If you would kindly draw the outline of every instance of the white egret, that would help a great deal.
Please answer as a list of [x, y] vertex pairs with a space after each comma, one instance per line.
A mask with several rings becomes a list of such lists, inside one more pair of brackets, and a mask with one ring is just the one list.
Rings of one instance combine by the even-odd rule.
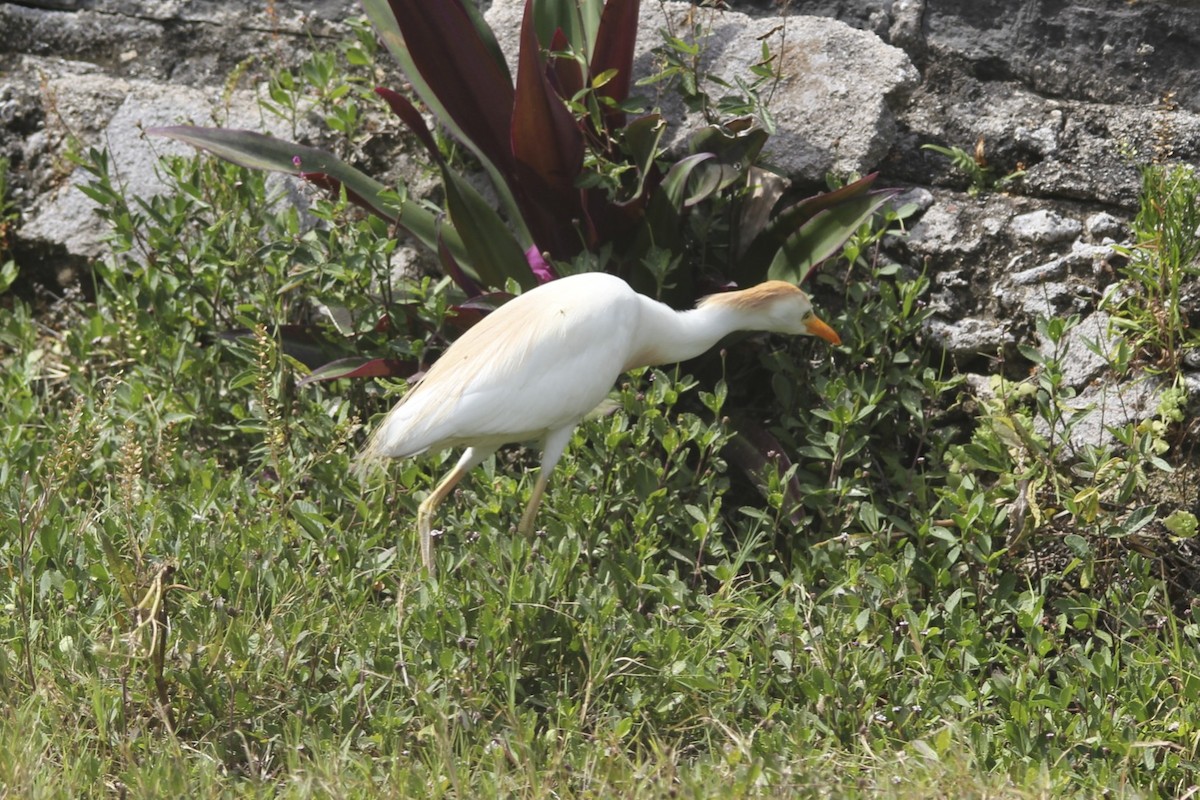
[[359, 459], [400, 458], [457, 447], [467, 448], [454, 467], [419, 506], [417, 517], [422, 564], [433, 573], [432, 524], [437, 507], [469, 471], [506, 443], [539, 442], [542, 450], [541, 469], [518, 527], [523, 534], [530, 535], [547, 482], [579, 422], [605, 399], [620, 374], [633, 368], [679, 362], [701, 354], [731, 332], [746, 330], [815, 335], [837, 346], [841, 338], [815, 315], [807, 294], [789, 283], [772, 280], [749, 289], [707, 296], [692, 310], [681, 312], [637, 292], [619, 278], [603, 273], [585, 273], [552, 281], [520, 295], [494, 311], [456, 340], [378, 426]]

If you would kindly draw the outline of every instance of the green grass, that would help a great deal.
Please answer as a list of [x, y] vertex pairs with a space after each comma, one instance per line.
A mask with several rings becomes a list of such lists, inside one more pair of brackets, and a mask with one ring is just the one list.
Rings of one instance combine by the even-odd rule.
[[[11, 796], [918, 797], [1180, 796], [1194, 787], [1200, 738], [1200, 627], [1159, 555], [1171, 542], [1159, 523], [1178, 510], [1149, 496], [1150, 478], [1164, 468], [1193, 469], [1173, 411], [1126, 436], [1133, 445], [1064, 466], [1027, 420], [1066, 408], [1054, 361], [989, 405], [967, 397], [957, 376], [921, 343], [923, 276], [857, 259], [826, 270], [815, 288], [847, 344], [834, 354], [808, 343], [751, 338], [685, 370], [641, 371], [617, 388], [615, 413], [585, 422], [555, 476], [532, 542], [513, 533], [531, 483], [531, 457], [508, 451], [475, 472], [442, 508], [438, 580], [421, 576], [413, 522], [416, 505], [451, 463], [449, 454], [400, 463], [360, 484], [350, 473], [363, 421], [391, 403], [361, 381], [302, 386], [277, 325], [310, 317], [313, 299], [350, 305], [361, 332], [373, 328], [362, 285], [385, 270], [390, 247], [377, 226], [336, 205], [318, 204], [330, 226], [309, 230], [275, 206], [262, 176], [200, 159], [165, 165], [179, 191], [141, 204], [123, 196], [96, 155], [92, 191], [114, 228], [110, 255], [96, 265], [95, 298], [45, 303], [0, 296], [0, 761], [0, 793]], [[396, 356], [417, 355], [444, 342], [445, 285], [392, 287], [426, 324], [404, 340], [376, 340]], [[747, 421], [759, 420], [796, 464], [767, 467], [762, 493], [723, 454]], [[879, 232], [863, 231], [851, 252], [866, 253]]]
[[1119, 310], [1116, 316], [1117, 323], [1138, 350], [1157, 367], [1172, 376], [1178, 373], [1185, 354], [1200, 347], [1200, 339], [1195, 330], [1196, 312], [1185, 296], [1189, 288], [1194, 297], [1200, 277], [1200, 178], [1194, 166], [1183, 164], [1152, 164], [1142, 168], [1142, 191], [1139, 211], [1133, 225], [1136, 246], [1121, 251], [1128, 258], [1121, 271], [1127, 281], [1113, 287], [1105, 299], [1106, 304]]

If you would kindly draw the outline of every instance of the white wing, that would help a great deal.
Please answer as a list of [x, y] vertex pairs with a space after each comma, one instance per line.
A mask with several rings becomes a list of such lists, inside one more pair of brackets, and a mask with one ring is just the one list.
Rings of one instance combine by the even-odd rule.
[[481, 446], [542, 439], [549, 432], [575, 423], [602, 401], [623, 369], [634, 346], [642, 299], [620, 279], [597, 272], [553, 281], [512, 300], [484, 319], [453, 344], [414, 389], [390, 412], [364, 451], [364, 458], [375, 456], [406, 457], [428, 450], [467, 445]]

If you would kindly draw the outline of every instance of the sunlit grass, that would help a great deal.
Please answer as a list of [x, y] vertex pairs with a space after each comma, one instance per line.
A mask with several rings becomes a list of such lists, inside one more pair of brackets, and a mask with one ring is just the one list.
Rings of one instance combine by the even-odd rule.
[[[0, 330], [0, 785], [7, 796], [260, 797], [1072, 797], [1181, 795], [1193, 789], [1200, 728], [1200, 628], [1164, 581], [1162, 562], [1129, 542], [1127, 503], [1051, 512], [1010, 552], [1016, 497], [1036, 480], [1069, 498], [1111, 486], [994, 427], [1057, 402], [1050, 363], [1030, 392], [962, 410], [957, 377], [919, 337], [924, 279], [892, 265], [839, 264], [816, 287], [847, 343], [833, 354], [775, 340], [742, 342], [704, 363], [630, 375], [614, 393], [616, 412], [585, 422], [550, 487], [536, 538], [526, 541], [513, 530], [531, 485], [530, 459], [504, 453], [475, 472], [441, 509], [437, 580], [419, 571], [412, 513], [445, 467], [445, 455], [396, 464], [359, 482], [350, 469], [364, 420], [388, 405], [354, 381], [304, 386], [275, 326], [304, 314], [311, 297], [287, 277], [294, 257], [329, 259], [378, 245], [378, 230], [326, 204], [338, 235], [300, 231], [295, 214], [273, 211], [262, 176], [191, 159], [169, 167], [181, 194], [132, 208], [94, 169], [115, 230], [112, 254], [97, 266], [97, 298], [34, 308], [8, 295]], [[760, 470], [761, 491], [729, 460], [727, 445], [755, 420], [795, 459]], [[438, 344], [447, 289], [426, 281], [403, 297], [427, 324], [406, 355]], [[321, 299], [352, 295], [365, 314], [357, 276], [322, 274]], [[1146, 428], [1147, 452], [1181, 464], [1185, 453], [1161, 450], [1171, 419]], [[1139, 503], [1149, 459], [1122, 453]], [[153, 267], [138, 252], [152, 241]]]

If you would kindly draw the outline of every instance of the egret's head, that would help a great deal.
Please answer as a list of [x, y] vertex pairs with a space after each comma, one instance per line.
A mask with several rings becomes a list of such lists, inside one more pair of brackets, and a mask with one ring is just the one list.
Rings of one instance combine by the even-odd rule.
[[749, 328], [791, 335], [812, 335], [823, 339], [836, 346], [842, 343], [836, 332], [815, 315], [810, 299], [803, 291], [791, 284], [783, 281], [769, 281], [749, 289], [712, 295], [704, 298], [700, 303], [701, 307], [717, 304], [734, 309], [747, 316]]

